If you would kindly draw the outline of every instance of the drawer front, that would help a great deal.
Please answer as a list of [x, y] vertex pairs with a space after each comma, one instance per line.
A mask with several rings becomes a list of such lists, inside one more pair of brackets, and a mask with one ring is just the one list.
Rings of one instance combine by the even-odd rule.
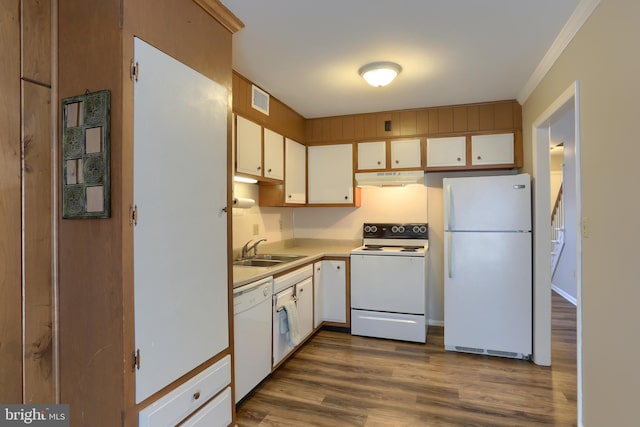
[[231, 388], [227, 387], [222, 393], [195, 413], [195, 414], [179, 427], [226, 427], [230, 425], [232, 420], [231, 409], [232, 411], [231, 394]]
[[228, 355], [218, 362], [144, 409], [139, 414], [139, 427], [155, 427], [174, 426], [201, 406], [231, 382], [230, 356]]

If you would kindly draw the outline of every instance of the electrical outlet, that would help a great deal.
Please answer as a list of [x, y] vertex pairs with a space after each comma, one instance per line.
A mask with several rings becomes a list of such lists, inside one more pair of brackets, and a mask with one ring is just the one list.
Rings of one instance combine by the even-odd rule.
[[589, 228], [589, 222], [588, 217], [584, 216], [582, 219], [582, 234], [583, 238], [589, 238], [590, 231]]
[[253, 234], [254, 236], [259, 234], [259, 224], [253, 224]]

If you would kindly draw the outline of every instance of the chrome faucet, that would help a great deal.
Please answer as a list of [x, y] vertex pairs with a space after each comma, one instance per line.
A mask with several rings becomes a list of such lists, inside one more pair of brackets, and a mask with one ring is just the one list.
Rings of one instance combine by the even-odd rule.
[[254, 256], [258, 255], [257, 254], [257, 248], [260, 243], [268, 240], [265, 238], [263, 238], [254, 243], [253, 245], [249, 246], [252, 242], [252, 240], [250, 240], [242, 246], [241, 258], [244, 258], [243, 259], [248, 257], [248, 253], [252, 250], [254, 251]]

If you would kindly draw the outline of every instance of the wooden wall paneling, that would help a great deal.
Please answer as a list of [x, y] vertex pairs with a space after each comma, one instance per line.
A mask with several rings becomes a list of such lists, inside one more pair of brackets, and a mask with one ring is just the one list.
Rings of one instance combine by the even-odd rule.
[[434, 135], [440, 133], [439, 126], [438, 127], [439, 122], [438, 117], [438, 109], [434, 108], [430, 109], [428, 109], [428, 123], [429, 133]]
[[51, 1], [26, 0], [22, 0], [22, 77], [34, 81], [42, 83], [47, 85], [51, 85]]
[[417, 111], [413, 110], [403, 111], [399, 112], [399, 132], [398, 134], [403, 136], [416, 135], [418, 127], [417, 124]]
[[343, 122], [342, 117], [336, 116], [338, 117], [331, 117], [329, 120], [329, 126], [330, 132], [328, 140], [331, 141], [339, 141], [344, 139], [343, 132]]
[[391, 136], [395, 137], [402, 136], [402, 131], [401, 112], [399, 111], [393, 111], [392, 113], [391, 124]]
[[513, 129], [522, 129], [523, 125], [522, 116], [522, 109], [521, 105], [516, 101], [512, 101], [513, 115]]
[[479, 105], [471, 105], [467, 107], [467, 130], [471, 132], [480, 130], [479, 113]]
[[512, 129], [513, 125], [513, 107], [512, 102], [503, 102], [494, 104], [494, 129], [501, 130], [505, 130]]
[[355, 121], [353, 115], [346, 116], [342, 116], [342, 128], [343, 132], [342, 137], [344, 141], [353, 141], [355, 134]]
[[25, 403], [42, 403], [55, 402], [53, 370], [52, 316], [52, 166], [50, 88], [29, 82], [23, 82], [23, 144], [24, 154], [23, 187], [24, 206], [23, 217], [24, 239], [24, 306], [25, 312], [24, 335], [25, 339], [24, 380], [24, 395]]
[[494, 115], [493, 104], [482, 104], [478, 106], [479, 112], [479, 126], [478, 130], [486, 131], [493, 130], [494, 126]]
[[365, 116], [361, 114], [358, 114], [354, 116], [354, 136], [353, 134], [354, 139], [359, 140], [365, 138], [366, 133], [365, 130]]
[[446, 107], [437, 109], [438, 113], [438, 133], [449, 133], [453, 132], [453, 108], [449, 107]]
[[515, 130], [514, 133], [514, 162], [516, 168], [522, 168], [524, 163], [523, 142], [523, 134], [522, 130]]
[[[58, 11], [59, 33], [59, 98], [55, 104], [58, 109], [61, 99], [91, 91], [106, 89], [111, 90], [111, 195], [112, 217], [108, 219], [74, 220], [59, 219], [59, 281], [60, 401], [70, 405], [70, 425], [85, 425], [92, 420], [99, 420], [102, 425], [121, 425], [123, 412], [124, 372], [131, 373], [123, 343], [123, 294], [122, 205], [122, 96], [123, 62], [128, 63], [131, 58], [123, 59], [121, 40], [122, 9], [120, 0], [107, 0], [99, 2], [87, 2], [83, 0], [66, 0], [60, 2]], [[154, 8], [150, 6], [144, 13], [153, 14]]]
[[460, 106], [452, 108], [453, 112], [453, 132], [464, 132], [468, 131], [467, 117], [468, 115], [467, 106]]
[[0, 299], [3, 305], [0, 314], [0, 403], [22, 403], [22, 363], [21, 274], [21, 203], [20, 90], [20, 0], [0, 2], [0, 82], [0, 91], [2, 98], [0, 105], [0, 182], [2, 183], [0, 197], [0, 258], [2, 262], [2, 269], [0, 273]]
[[427, 109], [416, 110], [416, 135], [426, 135], [430, 133], [429, 126], [429, 114]]
[[363, 115], [364, 125], [364, 129], [363, 138], [375, 138], [378, 136], [377, 133], [376, 118], [377, 118], [375, 113], [368, 113]]

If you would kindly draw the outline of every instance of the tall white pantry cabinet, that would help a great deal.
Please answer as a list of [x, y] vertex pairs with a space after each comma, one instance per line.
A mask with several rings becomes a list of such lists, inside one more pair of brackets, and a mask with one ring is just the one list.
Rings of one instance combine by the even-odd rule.
[[[134, 246], [135, 344], [138, 361], [135, 373], [135, 399], [139, 403], [217, 355], [229, 347], [227, 244], [227, 216], [225, 207], [227, 202], [227, 89], [137, 38], [135, 42], [135, 60], [141, 71], [134, 86]], [[228, 422], [215, 425], [226, 425], [231, 422], [230, 376], [224, 372], [230, 368], [224, 362], [192, 380], [204, 402], [227, 386], [228, 391], [220, 396], [230, 403], [219, 404]], [[141, 411], [140, 425], [172, 425], [190, 414], [171, 409], [172, 403], [163, 403]], [[178, 388], [169, 394], [168, 402], [184, 398]], [[207, 380], [212, 375], [221, 379]], [[204, 382], [202, 388], [195, 385]]]

